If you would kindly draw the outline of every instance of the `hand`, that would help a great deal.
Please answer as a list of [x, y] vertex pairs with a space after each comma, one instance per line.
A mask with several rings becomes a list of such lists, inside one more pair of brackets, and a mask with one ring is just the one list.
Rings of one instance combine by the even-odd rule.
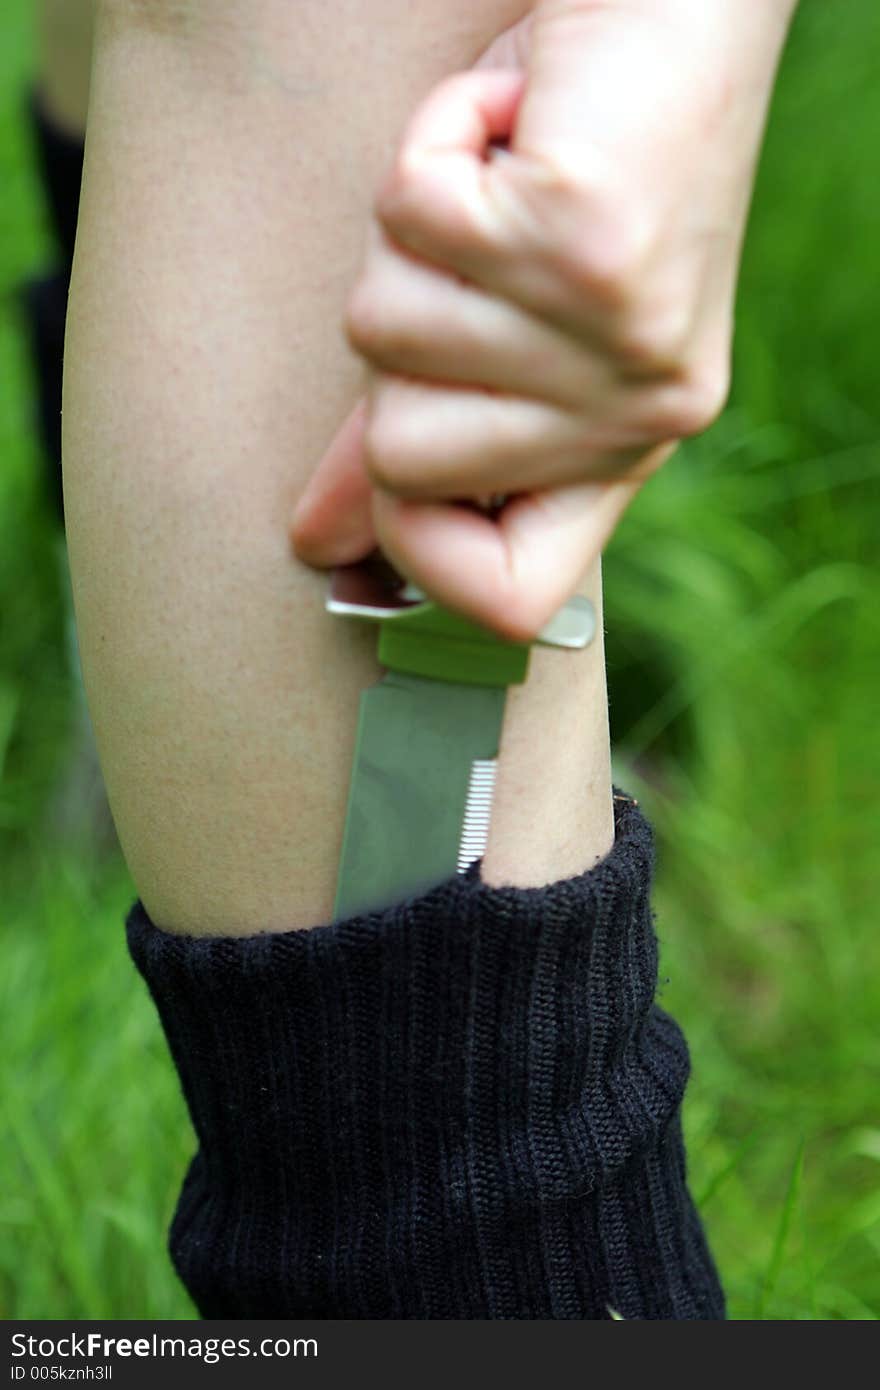
[[[683, 438], [706, 429], [726, 401], [737, 268], [766, 110], [793, 0], [616, 0], [548, 0], [490, 48], [474, 69], [443, 81], [418, 108], [376, 202], [365, 267], [348, 305], [346, 336], [372, 369], [368, 395], [344, 424], [300, 499], [291, 532], [299, 558], [318, 566], [354, 562], [379, 544], [398, 569], [436, 599], [511, 638], [529, 640], [576, 589], [634, 494]], [[496, 494], [509, 498], [492, 519], [466, 502]]]

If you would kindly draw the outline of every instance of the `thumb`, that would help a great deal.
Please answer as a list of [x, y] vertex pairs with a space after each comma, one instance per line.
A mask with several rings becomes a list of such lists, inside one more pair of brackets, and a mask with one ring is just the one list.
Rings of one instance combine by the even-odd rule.
[[371, 513], [372, 488], [365, 466], [364, 436], [367, 414], [367, 401], [365, 397], [357, 405], [335, 435], [306, 486], [296, 506], [291, 523], [290, 534], [296, 554], [306, 564], [322, 568], [354, 563], [376, 548], [375, 533]]

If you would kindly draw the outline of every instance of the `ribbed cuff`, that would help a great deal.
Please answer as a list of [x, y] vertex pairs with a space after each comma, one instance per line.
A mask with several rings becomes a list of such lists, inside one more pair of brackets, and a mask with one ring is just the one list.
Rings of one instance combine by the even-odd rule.
[[650, 829], [634, 803], [617, 798], [615, 847], [595, 869], [539, 889], [493, 888], [480, 882], [478, 865], [426, 894], [383, 912], [302, 931], [202, 940], [163, 933], [136, 903], [127, 921], [130, 951], [157, 1004], [200, 1143], [172, 1225], [170, 1247], [177, 1270], [205, 1317], [431, 1318], [609, 1318], [721, 1318], [724, 1302], [686, 1186], [678, 1112], [688, 1073], [687, 1049], [677, 1026], [653, 1004], [658, 959], [649, 903], [652, 856]]

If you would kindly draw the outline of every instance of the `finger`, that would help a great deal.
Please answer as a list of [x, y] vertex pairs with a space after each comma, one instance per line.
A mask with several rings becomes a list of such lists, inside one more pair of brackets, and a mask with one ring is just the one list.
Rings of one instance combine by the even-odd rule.
[[641, 466], [650, 445], [632, 428], [574, 414], [539, 401], [379, 374], [371, 382], [369, 415], [365, 438], [368, 471], [373, 482], [402, 498], [422, 501], [472, 497], [479, 492], [524, 492], [619, 476]]
[[434, 600], [511, 640], [530, 641], [577, 589], [587, 569], [601, 551], [640, 484], [616, 482], [582, 484], [513, 500], [495, 522], [463, 507], [401, 501], [377, 489], [374, 494], [373, 515], [379, 544], [397, 568]]
[[378, 227], [373, 234], [364, 272], [351, 297], [346, 316], [346, 333], [351, 346], [374, 367], [388, 373], [425, 377], [437, 382], [472, 384], [536, 398], [571, 410], [606, 403], [612, 383], [610, 366], [590, 348], [537, 319], [523, 309], [393, 247]]
[[[480, 114], [481, 84], [491, 79], [519, 81], [524, 74], [476, 70], [448, 79], [429, 95], [408, 129], [393, 168], [376, 201], [376, 215], [392, 242], [518, 305], [579, 338], [626, 343], [639, 326], [631, 321], [638, 304], [632, 292], [633, 279], [647, 275], [658, 253], [654, 220], [645, 216], [645, 207], [663, 206], [663, 182], [655, 168], [645, 168], [644, 148], [656, 149], [661, 165], [676, 147], [668, 132], [658, 133], [645, 114], [650, 110], [637, 86], [629, 103], [614, 96], [609, 67], [621, 91], [632, 90], [632, 73], [617, 70], [625, 58], [628, 27], [610, 20], [592, 64], [547, 15], [531, 27], [536, 41], [503, 158], [479, 141], [490, 128]], [[660, 183], [656, 197], [633, 202], [628, 175], [633, 159], [639, 160], [637, 186]], [[667, 102], [673, 100], [668, 76], [651, 73], [650, 81]], [[559, 84], [553, 73], [571, 69], [571, 81]], [[581, 108], [592, 120], [575, 118]], [[688, 106], [678, 95], [677, 111]], [[587, 75], [576, 81], [579, 64]]]
[[[604, 243], [620, 232], [616, 224], [611, 229], [601, 200], [588, 209], [571, 179], [565, 179], [538, 156], [516, 150], [520, 107], [531, 103], [523, 71], [476, 69], [443, 80], [425, 99], [407, 127], [394, 163], [378, 193], [375, 214], [388, 237], [398, 246], [443, 269], [454, 272], [556, 324], [560, 330], [582, 336], [586, 325], [597, 337], [607, 329], [607, 312], [601, 311], [587, 288], [561, 276], [557, 247], [571, 250], [574, 263], [587, 235]], [[508, 149], [493, 149], [491, 141], [507, 141]], [[590, 147], [585, 146], [581, 167], [585, 169]]]
[[514, 128], [517, 112], [525, 90], [525, 75], [522, 71], [497, 69], [475, 69], [455, 74], [439, 82], [419, 105], [405, 128], [401, 145], [407, 159], [415, 165], [424, 159], [444, 154], [471, 156], [471, 162], [481, 162], [491, 141], [508, 139]]
[[371, 508], [371, 482], [366, 469], [364, 442], [367, 402], [365, 397], [347, 418], [326, 451], [298, 501], [293, 517], [290, 532], [296, 555], [307, 564], [323, 567], [353, 563], [369, 553], [376, 545]]
[[485, 187], [487, 172], [503, 161], [495, 159], [491, 142], [509, 141], [526, 79], [522, 72], [491, 69], [478, 69], [453, 75], [438, 84], [423, 101], [406, 128], [397, 155], [377, 194], [375, 215], [392, 237], [432, 262], [454, 266], [467, 276], [471, 265], [482, 267], [496, 255], [499, 229]]

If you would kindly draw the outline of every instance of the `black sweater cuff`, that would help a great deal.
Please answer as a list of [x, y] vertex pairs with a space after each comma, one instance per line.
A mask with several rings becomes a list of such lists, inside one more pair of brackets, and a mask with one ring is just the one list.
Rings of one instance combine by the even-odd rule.
[[595, 869], [539, 889], [493, 888], [480, 882], [479, 867], [386, 911], [301, 931], [201, 940], [164, 933], [137, 903], [128, 918], [129, 946], [161, 1016], [199, 1141], [171, 1230], [170, 1252], [204, 1317], [571, 1319], [606, 1318], [723, 1318], [723, 1299], [686, 1183], [678, 1112], [688, 1073], [687, 1047], [676, 1025], [653, 1004], [658, 959], [649, 903], [652, 857], [650, 828], [633, 802], [617, 797], [615, 847]]

